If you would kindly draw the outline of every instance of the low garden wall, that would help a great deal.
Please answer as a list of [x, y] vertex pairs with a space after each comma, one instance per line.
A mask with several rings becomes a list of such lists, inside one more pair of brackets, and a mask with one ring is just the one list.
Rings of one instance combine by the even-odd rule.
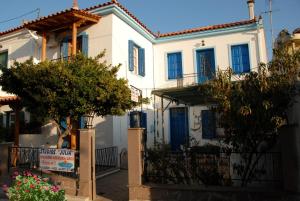
[[182, 185], [150, 185], [132, 186], [130, 187], [129, 194], [130, 200], [146, 200], [157, 201], [161, 200], [168, 201], [191, 201], [195, 200], [200, 201], [296, 201], [300, 200], [300, 194], [294, 194], [285, 192], [263, 189], [258, 189], [230, 187], [197, 187]]

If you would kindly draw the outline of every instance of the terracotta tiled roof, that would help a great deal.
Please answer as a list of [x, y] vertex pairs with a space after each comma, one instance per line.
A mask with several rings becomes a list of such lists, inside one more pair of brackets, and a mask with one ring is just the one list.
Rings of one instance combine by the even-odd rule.
[[[230, 23], [201, 27], [193, 28], [180, 31], [161, 34], [157, 35], [155, 34], [135, 16], [117, 1], [112, 1], [90, 7], [82, 10], [78, 10], [78, 11], [90, 16], [90, 15], [94, 16], [96, 16], [88, 12], [89, 11], [99, 8], [111, 5], [116, 5], [126, 13], [140, 25], [151, 34], [155, 37], [160, 38], [178, 35], [188, 34], [191, 33], [205, 31], [218, 29], [227, 28], [255, 23], [256, 19], [251, 20], [247, 20]], [[45, 19], [49, 17], [61, 14], [69, 11], [73, 9], [71, 8], [72, 9], [67, 9], [63, 11], [58, 12], [36, 20], [34, 20], [25, 24], [26, 25], [33, 23], [37, 21]], [[24, 25], [2, 32], [0, 32], [0, 36], [20, 30], [24, 28], [25, 28]]]
[[24, 27], [26, 27], [26, 26], [37, 22], [42, 21], [46, 19], [60, 15], [62, 15], [66, 13], [72, 12], [80, 14], [84, 16], [91, 17], [89, 18], [99, 19], [100, 17], [96, 15], [90, 13], [84, 10], [80, 10], [72, 8], [68, 9], [66, 9], [62, 11], [57, 12], [53, 14], [51, 14], [47, 16], [39, 18], [35, 20], [33, 20], [24, 24]]
[[14, 32], [18, 31], [24, 28], [23, 24], [22, 26], [15, 27], [11, 29], [1, 32], [0, 31], [0, 36], [8, 34]]
[[120, 8], [127, 14], [132, 18], [140, 25], [151, 34], [155, 37], [156, 37], [156, 34], [155, 34], [144, 24], [135, 16], [127, 9], [117, 1], [112, 1], [110, 2], [106, 2], [108, 3], [100, 4], [86, 9], [84, 9], [88, 11], [91, 10], [99, 8], [110, 5], [114, 4], [118, 6]]
[[293, 33], [293, 34], [297, 34], [300, 33], [300, 28], [298, 28], [294, 30]]
[[26, 25], [29, 25], [37, 22], [40, 21], [44, 20], [51, 17], [59, 15], [72, 11], [78, 12], [79, 14], [94, 18], [99, 18], [99, 16], [95, 15], [90, 13], [85, 10], [78, 10], [71, 8], [70, 9], [66, 9], [62, 11], [57, 12], [53, 14], [51, 14], [47, 16], [42, 17], [35, 20], [30, 21], [21, 26], [16, 27], [8, 30], [6, 31], [0, 32], [0, 36], [8, 34], [25, 28]]
[[167, 33], [161, 34], [159, 34], [159, 38], [172, 36], [186, 34], [197, 32], [212, 30], [219, 29], [227, 28], [244, 25], [251, 24], [256, 22], [256, 19], [252, 19], [254, 20], [248, 20], [236, 22], [224, 24], [214, 25], [202, 27], [195, 28], [183, 30], [181, 31]]
[[7, 104], [13, 102], [19, 101], [21, 99], [17, 96], [0, 96], [0, 104]]

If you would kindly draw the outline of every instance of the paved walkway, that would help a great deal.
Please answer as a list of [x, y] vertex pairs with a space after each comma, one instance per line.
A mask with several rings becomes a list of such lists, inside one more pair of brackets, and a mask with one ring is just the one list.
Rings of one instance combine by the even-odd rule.
[[99, 179], [98, 179], [96, 184], [97, 186], [97, 194], [98, 196], [97, 201], [128, 201], [129, 199], [128, 184], [128, 171], [126, 170], [122, 170], [118, 172]]

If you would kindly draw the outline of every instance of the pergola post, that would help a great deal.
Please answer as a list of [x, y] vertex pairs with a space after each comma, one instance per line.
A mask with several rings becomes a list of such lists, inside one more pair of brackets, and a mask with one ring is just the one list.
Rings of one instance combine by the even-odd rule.
[[71, 54], [72, 56], [76, 55], [77, 47], [77, 27], [76, 22], [73, 22], [72, 27], [72, 49]]
[[46, 32], [43, 32], [42, 35], [42, 48], [41, 61], [45, 61], [46, 57], [46, 45], [47, 43]]

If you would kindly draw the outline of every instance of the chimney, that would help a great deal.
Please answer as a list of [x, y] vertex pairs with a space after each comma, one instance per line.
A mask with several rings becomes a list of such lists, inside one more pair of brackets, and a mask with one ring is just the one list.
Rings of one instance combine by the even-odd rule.
[[249, 16], [250, 20], [254, 19], [255, 17], [254, 9], [254, 5], [255, 1], [253, 0], [249, 0], [247, 1], [249, 12]]
[[71, 8], [78, 10], [79, 8], [78, 4], [78, 0], [73, 0], [73, 7]]

